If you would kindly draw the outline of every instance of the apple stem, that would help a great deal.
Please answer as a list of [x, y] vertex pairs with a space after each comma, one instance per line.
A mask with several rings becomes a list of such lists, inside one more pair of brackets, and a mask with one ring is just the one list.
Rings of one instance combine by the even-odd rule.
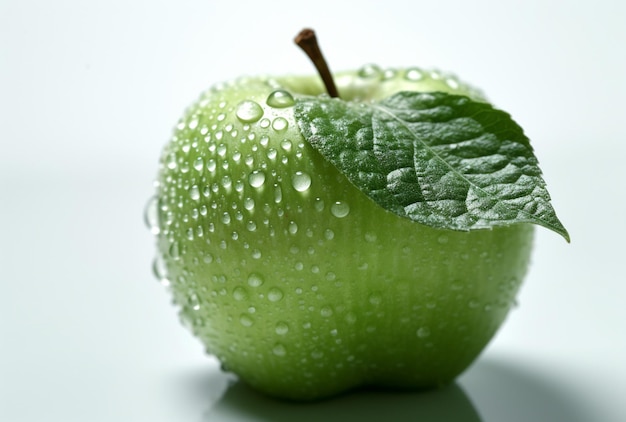
[[315, 33], [312, 29], [305, 28], [295, 37], [294, 41], [307, 55], [311, 59], [323, 81], [327, 91], [330, 97], [338, 98], [339, 94], [326, 61], [320, 49]]

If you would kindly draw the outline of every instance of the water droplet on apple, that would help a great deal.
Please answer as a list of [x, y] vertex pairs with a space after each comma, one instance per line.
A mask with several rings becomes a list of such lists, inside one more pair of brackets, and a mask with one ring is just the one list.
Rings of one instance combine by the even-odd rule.
[[449, 76], [445, 81], [447, 85], [451, 88], [455, 90], [460, 88], [459, 87], [460, 85], [458, 80], [453, 76]]
[[177, 158], [175, 154], [174, 153], [170, 153], [166, 158], [165, 163], [166, 161], [166, 166], [170, 169], [175, 169], [177, 166]]
[[292, 149], [292, 144], [290, 140], [286, 139], [285, 139], [281, 141], [280, 145], [283, 150], [288, 152], [289, 151]]
[[327, 240], [331, 240], [333, 239], [335, 235], [334, 231], [330, 229], [326, 229], [324, 232], [324, 236]]
[[269, 95], [266, 102], [269, 106], [276, 108], [283, 108], [293, 106], [295, 103], [293, 96], [288, 92], [284, 90], [276, 90]]
[[272, 302], [277, 302], [281, 300], [282, 300], [284, 295], [282, 290], [277, 287], [272, 287], [268, 292], [268, 300]]
[[282, 189], [280, 185], [278, 184], [274, 184], [274, 201], [277, 205], [278, 204], [282, 202]]
[[253, 210], [255, 206], [255, 202], [253, 198], [247, 197], [244, 200], [244, 207], [246, 210], [251, 211]]
[[352, 324], [351, 325], [356, 323], [357, 319], [356, 315], [352, 312], [348, 312], [345, 316], [345, 320], [348, 324]]
[[200, 308], [200, 304], [199, 299], [197, 295], [192, 293], [188, 296], [187, 300], [188, 306], [192, 308], [194, 311], [198, 311]]
[[377, 306], [382, 302], [382, 299], [380, 295], [376, 293], [372, 293], [369, 297], [368, 300], [372, 305]]
[[188, 122], [187, 127], [192, 130], [193, 130], [197, 128], [199, 122], [197, 116], [195, 116]]
[[173, 242], [170, 246], [169, 250], [169, 254], [172, 259], [176, 260], [180, 259], [181, 253], [180, 246], [178, 242]]
[[410, 81], [418, 81], [424, 78], [424, 74], [422, 70], [418, 68], [409, 68], [408, 70], [407, 68], [405, 75], [405, 79], [409, 80]]
[[222, 215], [221, 219], [222, 223], [226, 224], [226, 225], [230, 224], [231, 220], [231, 217], [229, 213], [228, 212], [224, 212]]
[[280, 321], [276, 324], [275, 329], [276, 334], [281, 335], [285, 335], [288, 333], [289, 329], [289, 327], [287, 323]]
[[320, 313], [322, 317], [331, 317], [333, 314], [334, 313], [332, 308], [328, 306], [325, 306], [320, 309]]
[[370, 79], [376, 78], [380, 78], [382, 74], [380, 67], [374, 64], [366, 64], [357, 72], [358, 76], [362, 78], [372, 78]]
[[274, 119], [272, 123], [272, 128], [276, 131], [280, 131], [278, 132], [285, 130], [288, 126], [288, 122], [285, 118], [281, 117], [278, 117]]
[[158, 207], [158, 200], [157, 196], [152, 196], [148, 201], [144, 210], [144, 222], [152, 234], [156, 235], [160, 233]]
[[297, 233], [298, 229], [298, 225], [294, 221], [290, 221], [288, 228], [289, 233], [293, 235]]
[[297, 171], [292, 177], [292, 185], [296, 191], [301, 192], [308, 190], [311, 185], [311, 177], [306, 173], [301, 171]]
[[248, 285], [252, 287], [257, 287], [261, 286], [264, 282], [264, 280], [260, 274], [256, 273], [251, 273], [248, 278]]
[[315, 350], [311, 352], [311, 357], [316, 360], [319, 359], [323, 358], [324, 354], [324, 352], [320, 350]]
[[238, 286], [233, 289], [233, 296], [235, 300], [240, 301], [246, 300], [248, 298], [248, 294], [245, 288], [241, 287], [242, 286]]
[[208, 171], [213, 172], [216, 170], [216, 163], [215, 159], [212, 158], [208, 160], [206, 166]]
[[383, 73], [383, 80], [389, 80], [395, 78], [397, 75], [397, 73], [395, 69], [386, 69]]
[[375, 242], [377, 240], [377, 236], [376, 233], [370, 232], [366, 232], [364, 236], [366, 241], [366, 242], [371, 243]]
[[248, 180], [250, 185], [255, 188], [259, 188], [264, 184], [266, 176], [264, 172], [260, 170], [255, 170], [249, 174]]
[[194, 161], [193, 166], [196, 171], [202, 171], [204, 166], [204, 161], [202, 157], [197, 157]]
[[285, 356], [287, 351], [286, 350], [285, 346], [280, 343], [276, 343], [273, 348], [272, 350], [273, 354], [280, 357]]
[[240, 324], [246, 327], [249, 327], [253, 325], [254, 321], [249, 315], [245, 314], [241, 314], [239, 320]]
[[152, 269], [153, 273], [156, 278], [162, 285], [166, 287], [170, 285], [170, 280], [168, 279], [167, 270], [165, 263], [161, 256], [158, 256], [154, 259]]
[[421, 338], [425, 338], [430, 336], [430, 329], [427, 327], [420, 327], [416, 332], [417, 337]]
[[444, 244], [448, 243], [448, 236], [446, 235], [440, 235], [438, 238], [438, 243], [440, 244]]
[[270, 121], [268, 118], [263, 118], [259, 123], [260, 127], [265, 129], [269, 127], [271, 122]]
[[350, 208], [348, 204], [344, 202], [338, 201], [331, 205], [331, 212], [335, 217], [340, 218], [346, 217], [349, 213], [350, 212]]
[[190, 198], [193, 200], [198, 201], [200, 198], [200, 191], [198, 186], [196, 185], [192, 185], [189, 190]]
[[245, 123], [252, 123], [258, 121], [263, 115], [263, 110], [261, 106], [257, 103], [249, 100], [245, 100], [238, 104], [236, 112], [236, 115], [239, 120]]

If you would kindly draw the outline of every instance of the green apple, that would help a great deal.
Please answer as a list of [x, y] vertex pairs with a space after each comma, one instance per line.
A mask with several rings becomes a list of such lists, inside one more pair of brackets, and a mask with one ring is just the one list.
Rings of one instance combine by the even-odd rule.
[[363, 386], [406, 389], [447, 385], [472, 362], [493, 336], [510, 310], [528, 267], [533, 237], [533, 221], [527, 218], [483, 227], [441, 227], [411, 218], [379, 202], [309, 142], [316, 125], [306, 123], [308, 108], [297, 108], [300, 100], [324, 101], [353, 109], [362, 104], [372, 104], [400, 92], [436, 92], [462, 95], [481, 103], [482, 95], [454, 77], [417, 68], [384, 70], [372, 65], [334, 75], [341, 99], [328, 99], [319, 77], [250, 77], [219, 84], [207, 91], [184, 114], [162, 156], [156, 194], [148, 208], [148, 220], [157, 237], [158, 253], [155, 263], [156, 276], [170, 287], [182, 320], [227, 369], [258, 390], [273, 396], [298, 400], [318, 399]]

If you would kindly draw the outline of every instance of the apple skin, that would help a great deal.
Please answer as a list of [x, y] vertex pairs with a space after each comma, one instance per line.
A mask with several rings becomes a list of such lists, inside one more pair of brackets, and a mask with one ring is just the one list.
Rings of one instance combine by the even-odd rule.
[[[268, 106], [268, 98], [278, 87], [294, 96], [324, 94], [319, 78], [312, 77], [245, 78], [213, 87], [185, 112], [162, 156], [156, 194], [153, 202], [158, 250], [154, 271], [170, 287], [182, 320], [226, 368], [257, 389], [272, 396], [296, 400], [312, 400], [330, 396], [355, 388], [369, 386], [397, 389], [426, 388], [448, 384], [472, 362], [490, 340], [509, 312], [528, 267], [534, 229], [528, 223], [467, 232], [430, 228], [386, 211], [361, 192], [304, 140], [295, 121], [289, 95], [278, 93], [279, 107]], [[379, 100], [401, 90], [443, 91], [479, 97], [479, 93], [454, 79], [413, 69], [383, 72], [373, 66], [336, 75], [336, 82], [343, 100]]]

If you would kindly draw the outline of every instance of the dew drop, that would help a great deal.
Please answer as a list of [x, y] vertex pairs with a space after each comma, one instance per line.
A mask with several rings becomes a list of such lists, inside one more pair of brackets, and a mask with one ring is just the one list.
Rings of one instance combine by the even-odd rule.
[[197, 157], [194, 162], [193, 165], [194, 169], [197, 171], [202, 171], [204, 166], [204, 161], [202, 157]]
[[261, 106], [257, 103], [253, 101], [247, 100], [238, 104], [236, 112], [236, 115], [239, 120], [244, 123], [252, 123], [258, 121], [263, 115], [263, 110]]
[[280, 321], [276, 324], [275, 329], [276, 334], [281, 335], [285, 335], [288, 333], [289, 329], [289, 327], [287, 323]]
[[272, 287], [268, 292], [267, 296], [269, 301], [273, 302], [277, 302], [281, 300], [282, 300], [284, 295], [282, 290], [276, 287]]
[[276, 343], [273, 348], [272, 351], [274, 355], [281, 357], [286, 355], [286, 350], [285, 346], [279, 343]]
[[281, 141], [280, 145], [283, 150], [288, 152], [289, 151], [292, 149], [292, 144], [290, 140], [284, 139], [286, 140]]
[[320, 359], [324, 356], [324, 352], [320, 350], [313, 350], [315, 351], [311, 352], [311, 357], [314, 359]]
[[288, 226], [288, 230], [290, 234], [294, 235], [297, 233], [298, 229], [298, 224], [291, 220]]
[[248, 298], [248, 294], [245, 288], [238, 286], [233, 289], [233, 296], [236, 301], [242, 301], [247, 299]]
[[427, 327], [420, 327], [416, 332], [417, 337], [420, 338], [425, 338], [430, 336], [430, 329]]
[[324, 236], [327, 240], [331, 240], [333, 239], [335, 235], [333, 230], [329, 229], [326, 229], [324, 232]]
[[357, 319], [356, 315], [352, 312], [348, 312], [345, 316], [345, 320], [348, 324], [352, 324], [351, 325], [356, 323]]
[[253, 198], [247, 197], [244, 200], [244, 207], [246, 210], [251, 211], [253, 210], [255, 206], [255, 202]]
[[359, 77], [364, 78], [380, 78], [382, 74], [380, 67], [374, 64], [368, 64], [360, 68], [357, 74], [358, 74]]
[[366, 232], [364, 236], [366, 241], [366, 242], [371, 243], [376, 242], [377, 238], [377, 236], [375, 233], [371, 232]]
[[274, 184], [274, 202], [277, 203], [277, 204], [282, 202], [282, 190], [280, 185], [276, 184]]
[[264, 172], [260, 170], [253, 170], [255, 171], [251, 172], [248, 178], [249, 183], [252, 187], [256, 188], [260, 188], [264, 183], [266, 177]]
[[152, 269], [153, 273], [157, 280], [164, 286], [169, 286], [170, 282], [167, 277], [167, 269], [164, 261], [159, 255], [154, 259]]
[[323, 199], [322, 199], [318, 197], [318, 198], [315, 199], [314, 206], [315, 210], [319, 212], [323, 211], [324, 207], [324, 203]]
[[196, 185], [192, 185], [189, 190], [190, 196], [192, 200], [198, 201], [200, 198], [200, 191], [198, 186]]
[[260, 274], [256, 273], [251, 273], [249, 276], [247, 281], [249, 286], [253, 287], [257, 287], [261, 286], [264, 282], [264, 280]]
[[175, 154], [173, 152], [166, 157], [166, 165], [168, 168], [169, 169], [175, 169], [177, 166], [177, 158]]
[[279, 132], [285, 130], [288, 126], [288, 122], [285, 118], [281, 117], [278, 117], [274, 119], [272, 123], [272, 127], [274, 130]]
[[448, 77], [445, 82], [450, 88], [455, 90], [459, 88], [459, 81], [454, 77]]
[[338, 201], [331, 205], [331, 212], [335, 217], [340, 218], [346, 217], [349, 213], [350, 212], [350, 208], [348, 204], [344, 202]]
[[293, 96], [288, 92], [284, 90], [276, 90], [269, 95], [266, 102], [269, 106], [276, 108], [283, 108], [293, 106], [295, 103]]
[[292, 177], [292, 185], [296, 191], [301, 192], [308, 190], [311, 185], [311, 177], [306, 173], [301, 171], [297, 171]]
[[192, 130], [196, 129], [199, 123], [198, 118], [194, 116], [189, 122], [187, 125], [188, 128]]
[[382, 302], [382, 299], [380, 295], [376, 293], [372, 293], [368, 298], [368, 300], [372, 305], [377, 306]]
[[388, 80], [392, 79], [396, 77], [397, 73], [395, 69], [386, 69], [383, 74], [383, 80]]
[[180, 246], [178, 242], [173, 242], [170, 246], [169, 250], [169, 254], [171, 258], [175, 260], [179, 260], [180, 258]]
[[320, 308], [320, 312], [321, 316], [325, 317], [329, 317], [333, 315], [334, 312], [333, 311], [331, 307], [327, 306]]
[[423, 71], [421, 69], [417, 68], [409, 68], [408, 70], [407, 68], [405, 75], [405, 79], [409, 80], [410, 81], [418, 81], [422, 79], [423, 79], [424, 75]]
[[144, 221], [146, 225], [150, 230], [152, 234], [156, 235], [160, 233], [159, 221], [158, 214], [158, 197], [154, 196], [149, 199], [144, 210]]
[[246, 327], [248, 327], [252, 326], [254, 322], [252, 318], [246, 314], [241, 314], [239, 320], [240, 324]]

